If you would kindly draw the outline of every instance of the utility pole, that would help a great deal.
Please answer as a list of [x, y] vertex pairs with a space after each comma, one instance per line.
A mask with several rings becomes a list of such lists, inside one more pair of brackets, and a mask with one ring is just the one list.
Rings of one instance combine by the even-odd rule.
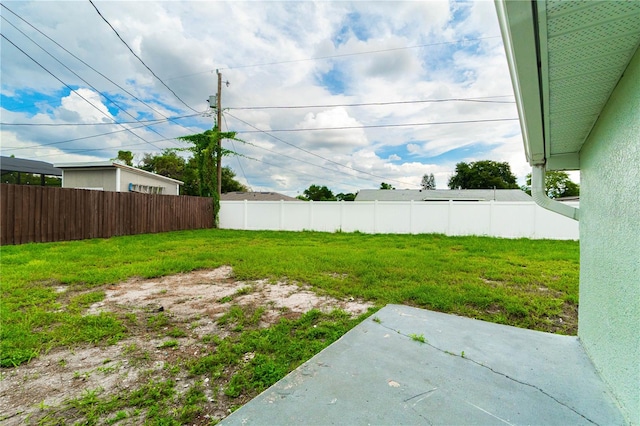
[[222, 170], [221, 166], [222, 148], [222, 144], [220, 135], [221, 133], [221, 120], [222, 116], [221, 103], [221, 98], [222, 76], [218, 69], [216, 70], [217, 76], [217, 96], [216, 100], [217, 116], [217, 132], [218, 130], [217, 163], [216, 165], [217, 169], [217, 189], [218, 199], [220, 199], [221, 193], [221, 188]]

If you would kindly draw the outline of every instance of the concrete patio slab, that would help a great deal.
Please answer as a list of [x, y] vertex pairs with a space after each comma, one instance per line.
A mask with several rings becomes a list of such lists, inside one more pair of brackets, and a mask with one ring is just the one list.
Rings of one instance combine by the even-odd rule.
[[507, 326], [398, 305], [388, 305], [224, 420], [224, 425], [325, 424], [369, 424], [560, 425], [598, 424], [603, 425], [622, 425], [624, 421], [616, 404], [585, 353], [577, 337], [551, 334]]

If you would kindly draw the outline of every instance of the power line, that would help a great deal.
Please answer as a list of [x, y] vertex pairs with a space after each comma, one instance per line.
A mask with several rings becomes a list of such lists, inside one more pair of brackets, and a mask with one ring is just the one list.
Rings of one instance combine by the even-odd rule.
[[326, 56], [294, 60], [280, 61], [276, 62], [248, 65], [223, 68], [221, 69], [235, 69], [262, 66], [284, 64], [307, 61], [329, 59], [378, 53], [421, 48], [443, 45], [457, 44], [462, 42], [477, 41], [496, 38], [501, 38], [501, 36], [489, 36], [480, 38], [459, 40], [457, 41], [432, 43], [419, 45], [394, 48], [382, 49], [370, 51], [359, 52], [340, 54]]
[[105, 17], [101, 14], [100, 10], [96, 7], [92, 0], [88, 0], [94, 8], [98, 14], [107, 24], [114, 32], [117, 36], [128, 49], [156, 79], [166, 87], [178, 100], [188, 108], [197, 113], [198, 111], [191, 107], [176, 94], [161, 78], [157, 76], [153, 70], [137, 55], [125, 41], [116, 30]]
[[[331, 127], [313, 128], [291, 129], [277, 129], [269, 130], [270, 133], [279, 132], [296, 132], [315, 131], [338, 130], [363, 129], [370, 128], [385, 128], [408, 127], [417, 127], [433, 125], [469, 124], [470, 123], [500, 122], [505, 121], [513, 121], [520, 120], [517, 118], [503, 118], [499, 119], [484, 119], [472, 120], [450, 121], [433, 122], [413, 123], [392, 124], [372, 125], [351, 126]], [[264, 133], [263, 130], [258, 129], [256, 130], [237, 131], [237, 133]], [[241, 121], [243, 121], [230, 114], [229, 115]]]
[[512, 97], [514, 95], [505, 95], [503, 96], [498, 96], [471, 98], [454, 98], [444, 99], [422, 100], [398, 101], [380, 102], [362, 103], [340, 104], [308, 105], [286, 106], [265, 106], [243, 107], [230, 107], [224, 108], [230, 110], [253, 110], [276, 109], [295, 109], [318, 108], [345, 107], [376, 106], [407, 104], [428, 103], [455, 102], [471, 102], [484, 103], [515, 104], [515, 101], [506, 101], [490, 100], [490, 98]]
[[[307, 172], [296, 170], [292, 170], [285, 167], [262, 160], [241, 154], [238, 153], [238, 155], [248, 159], [272, 166], [289, 172], [299, 174], [303, 174], [326, 181], [333, 182], [349, 186], [354, 188], [359, 189], [359, 187], [351, 184], [345, 184], [344, 182], [335, 180], [327, 177], [328, 176], [318, 176]], [[319, 166], [312, 163], [282, 154], [278, 154], [273, 151], [245, 141], [244, 143], [273, 153], [282, 156], [306, 163], [314, 166], [323, 168], [333, 172], [345, 173], [338, 170], [329, 169], [323, 166]], [[366, 179], [358, 178], [355, 179], [364, 180]], [[347, 175], [352, 178], [355, 176]]]
[[[8, 23], [29, 40], [37, 46], [57, 62], [78, 78], [86, 84], [95, 91], [104, 97], [108, 101], [114, 105], [121, 111], [130, 117], [137, 121], [133, 115], [127, 111], [116, 102], [104, 93], [98, 89], [74, 71], [35, 41], [12, 23], [7, 20], [4, 16], [0, 17]], [[152, 125], [147, 125], [146, 128], [157, 134], [162, 137], [166, 137], [150, 126]]]
[[[248, 185], [249, 182], [247, 178], [243, 167], [240, 161], [240, 159], [238, 155], [237, 157], [237, 161], [243, 175]], [[227, 131], [229, 131], [229, 127], [227, 123], [226, 117], [223, 116], [223, 118], [226, 128], [227, 126]], [[232, 139], [230, 140], [234, 151], [237, 151], [235, 145], [234, 140]]]
[[[343, 182], [334, 180], [325, 176], [319, 176], [315, 175], [302, 171], [296, 171], [290, 170], [279, 165], [274, 164], [261, 160], [250, 157], [244, 157], [246, 158], [284, 170], [298, 174], [302, 174], [306, 175], [326, 181], [333, 182], [348, 186], [354, 188], [359, 189], [361, 188], [352, 184], [346, 184]], [[357, 178], [360, 179], [362, 178]]]
[[[59, 153], [43, 155], [35, 155], [31, 157], [37, 158], [58, 157], [63, 155], [67, 155], [70, 151], [70, 153], [77, 154], [86, 152], [103, 151], [109, 151], [114, 148], [109, 147], [105, 148], [97, 148], [75, 149], [69, 149], [63, 152]], [[134, 144], [122, 145], [116, 148], [128, 148], [143, 145], [142, 143], [136, 143]]]
[[[364, 171], [360, 170], [354, 168], [337, 162], [305, 149], [297, 146], [278, 137], [271, 134], [271, 130], [267, 132], [258, 128], [247, 122], [233, 115], [228, 113], [228, 115], [257, 130], [255, 131], [249, 131], [245, 133], [253, 133], [263, 133], [273, 138], [294, 148], [321, 159], [345, 168], [361, 173], [386, 180], [392, 181], [406, 185], [411, 185], [404, 182], [387, 178]], [[239, 133], [243, 133], [245, 132], [236, 132]]]
[[[4, 4], [0, 4], [1, 6], [35, 30], [77, 60], [101, 76], [126, 93], [130, 96], [161, 116], [171, 121], [183, 117], [170, 118], [166, 115], [132, 93], [86, 62], [71, 52], [63, 46], [46, 34], [9, 8]], [[175, 123], [187, 130], [192, 131], [179, 123]]]
[[[498, 38], [502, 38], [499, 36], [490, 36], [478, 38], [473, 38], [447, 42], [443, 42], [424, 44], [419, 45], [375, 50], [359, 52], [331, 55], [319, 57], [316, 57], [290, 60], [246, 65], [233, 66], [225, 68], [218, 68], [219, 70], [249, 68], [253, 67], [266, 66], [285, 64], [318, 60], [323, 60], [344, 57], [389, 52], [394, 51], [414, 49], [444, 45], [457, 44], [467, 42], [479, 41]], [[188, 77], [210, 73], [212, 73], [216, 70], [209, 70], [200, 72], [182, 75], [168, 78], [170, 80]]]
[[[70, 152], [80, 153], [85, 152], [100, 151], [104, 151], [112, 149], [110, 146], [106, 148], [86, 148], [68, 149], [61, 153], [45, 155], [35, 156], [33, 157], [37, 158], [52, 157], [64, 155], [69, 151]], [[136, 144], [121, 145], [116, 148], [121, 148], [137, 146], [143, 145], [143, 143], [134, 143]], [[155, 143], [162, 142], [170, 140], [174, 140], [176, 138], [165, 138], [157, 140], [151, 142]], [[41, 144], [43, 145], [34, 146], [37, 148], [43, 146], [47, 146], [52, 144]], [[24, 149], [22, 148], [13, 148], [16, 149]], [[77, 138], [80, 139], [86, 139], [84, 138]], [[115, 133], [114, 131], [110, 133]]]
[[[24, 147], [3, 147], [3, 149], [8, 151], [28, 149], [37, 148], [44, 146], [49, 146], [56, 145], [82, 140], [89, 139], [97, 137], [110, 135], [112, 134], [124, 132], [130, 130], [125, 128], [125, 129], [102, 133], [95, 135], [86, 136], [77, 138], [60, 141], [46, 143]], [[144, 125], [136, 127], [132, 127], [131, 129], [135, 129], [139, 128], [144, 127]], [[172, 139], [177, 139], [175, 138], [169, 138]]]
[[161, 124], [170, 121], [171, 121], [198, 116], [201, 114], [190, 114], [186, 115], [161, 119], [140, 120], [134, 121], [123, 121], [107, 123], [106, 122], [90, 123], [16, 123], [0, 122], [0, 125], [7, 126], [36, 126], [47, 127], [76, 126], [92, 126], [111, 125], [136, 124], [153, 123], [149, 125]]
[[[0, 35], [17, 49], [34, 62], [38, 65], [45, 71], [76, 94], [77, 95], [88, 103], [102, 114], [110, 118], [105, 112], [100, 109], [94, 104], [88, 100], [78, 92], [70, 86], [64, 82], [56, 76], [50, 71], [14, 43], [3, 34]], [[156, 149], [160, 150], [160, 148], [145, 140], [145, 139], [131, 131], [130, 129], [125, 128], [125, 131], [129, 132], [133, 135], [139, 138], [145, 142], [155, 147]]]
[[[354, 179], [354, 176], [348, 173], [341, 170], [334, 169], [324, 166], [320, 165], [298, 158], [277, 152], [261, 146], [254, 144], [250, 142], [244, 141], [245, 145], [249, 145], [276, 155], [278, 156], [287, 158], [296, 161], [303, 163], [326, 170], [333, 173], [340, 173], [350, 177]], [[365, 180], [367, 179], [357, 178], [360, 179]], [[276, 167], [281, 167], [280, 165]]]

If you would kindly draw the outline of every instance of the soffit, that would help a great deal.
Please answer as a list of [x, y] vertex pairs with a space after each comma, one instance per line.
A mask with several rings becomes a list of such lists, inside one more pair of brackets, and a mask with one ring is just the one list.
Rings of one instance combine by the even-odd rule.
[[640, 1], [594, 1], [540, 0], [536, 3], [538, 10], [538, 25], [539, 47], [545, 141], [545, 153], [548, 169], [566, 169], [579, 168], [578, 153], [640, 43]]

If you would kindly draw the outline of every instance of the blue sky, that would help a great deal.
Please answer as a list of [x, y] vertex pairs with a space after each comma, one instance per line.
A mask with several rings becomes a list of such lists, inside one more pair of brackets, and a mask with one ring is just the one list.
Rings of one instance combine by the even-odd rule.
[[[131, 150], [138, 162], [145, 154], [185, 145], [174, 138], [211, 128], [214, 119], [206, 99], [216, 91], [216, 68], [224, 75], [222, 102], [225, 109], [223, 129], [235, 130], [245, 142], [226, 146], [242, 156], [223, 160], [254, 191], [275, 191], [295, 196], [313, 184], [327, 185], [336, 193], [378, 187], [383, 180], [399, 188], [417, 188], [424, 173], [435, 173], [437, 188], [445, 188], [457, 162], [483, 160], [508, 161], [522, 184], [527, 171], [515, 104], [493, 2], [341, 2], [187, 2], [95, 2], [96, 6], [145, 64], [163, 81], [159, 81], [129, 51], [88, 2], [3, 2], [1, 56], [1, 154], [58, 163], [107, 160], [115, 157], [119, 149]], [[136, 121], [155, 119], [154, 123]]]

